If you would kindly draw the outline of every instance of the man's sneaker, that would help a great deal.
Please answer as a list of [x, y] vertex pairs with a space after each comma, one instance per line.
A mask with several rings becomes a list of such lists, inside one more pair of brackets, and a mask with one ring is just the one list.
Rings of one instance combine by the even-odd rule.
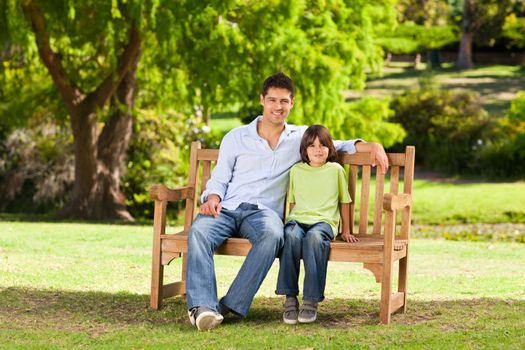
[[298, 315], [298, 309], [299, 305], [298, 301], [296, 297], [287, 297], [284, 306], [283, 319], [284, 323], [289, 324], [295, 324], [297, 323]]
[[315, 321], [317, 317], [317, 310], [318, 302], [315, 301], [305, 300], [302, 306], [300, 312], [299, 310], [298, 321], [301, 323], [311, 323]]
[[219, 302], [218, 312], [223, 316], [225, 316], [231, 312], [232, 310], [221, 302]]
[[215, 311], [205, 307], [195, 307], [188, 311], [188, 315], [190, 320], [190, 323], [198, 328], [198, 330], [205, 331], [210, 330], [214, 328], [220, 324], [223, 320], [223, 316]]

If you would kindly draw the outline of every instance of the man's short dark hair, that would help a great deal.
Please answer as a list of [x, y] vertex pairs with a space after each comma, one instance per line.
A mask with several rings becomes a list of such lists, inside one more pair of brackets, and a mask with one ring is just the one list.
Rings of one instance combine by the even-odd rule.
[[273, 75], [269, 77], [264, 81], [262, 91], [262, 96], [266, 96], [268, 92], [269, 88], [282, 88], [290, 91], [292, 99], [294, 96], [294, 84], [293, 80], [282, 72]]

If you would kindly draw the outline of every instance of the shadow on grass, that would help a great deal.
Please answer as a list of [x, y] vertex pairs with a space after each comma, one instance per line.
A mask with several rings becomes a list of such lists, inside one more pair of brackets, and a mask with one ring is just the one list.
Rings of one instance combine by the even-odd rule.
[[[84, 332], [94, 336], [130, 327], [177, 326], [182, 329], [191, 330], [187, 316], [185, 300], [179, 297], [165, 300], [164, 307], [158, 311], [149, 308], [149, 296], [124, 293], [113, 294], [101, 292], [89, 292], [54, 290], [39, 290], [12, 287], [0, 290], [0, 327], [18, 329], [26, 327]], [[490, 318], [492, 313], [500, 316], [507, 313], [512, 316], [525, 308], [525, 300], [509, 300], [480, 298], [479, 299], [426, 301], [409, 301], [409, 309], [407, 313], [393, 315], [392, 322], [397, 325], [413, 325], [426, 322], [434, 322], [441, 327], [462, 328], [462, 320], [483, 314]], [[363, 326], [378, 325], [379, 300], [337, 299], [326, 300], [320, 304], [317, 326], [341, 330]], [[239, 325], [271, 328], [282, 325], [281, 316], [283, 299], [277, 298], [256, 298], [249, 315], [244, 320], [234, 316], [226, 316], [224, 324], [232, 326]]]

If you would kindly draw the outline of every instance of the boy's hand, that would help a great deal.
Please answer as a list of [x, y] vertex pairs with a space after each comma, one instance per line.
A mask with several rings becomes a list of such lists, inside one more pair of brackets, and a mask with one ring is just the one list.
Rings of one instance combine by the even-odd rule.
[[346, 242], [350, 243], [354, 243], [359, 241], [359, 239], [353, 235], [349, 233], [342, 233], [342, 239]]

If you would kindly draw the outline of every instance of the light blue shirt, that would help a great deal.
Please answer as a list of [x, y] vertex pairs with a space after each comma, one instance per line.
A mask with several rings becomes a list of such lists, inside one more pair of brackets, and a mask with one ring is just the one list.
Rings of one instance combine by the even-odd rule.
[[[209, 194], [217, 194], [221, 199], [222, 207], [233, 211], [243, 202], [255, 204], [259, 207], [273, 210], [283, 217], [284, 200], [289, 180], [288, 174], [291, 167], [301, 161], [300, 154], [300, 143], [307, 126], [300, 126], [290, 125], [286, 123], [275, 150], [270, 147], [267, 141], [257, 134], [257, 123], [263, 117], [261, 115], [248, 125], [235, 128], [226, 134], [221, 143], [217, 163], [201, 197], [203, 203]], [[356, 153], [355, 140], [348, 141], [333, 141], [337, 150], [352, 153]]]

